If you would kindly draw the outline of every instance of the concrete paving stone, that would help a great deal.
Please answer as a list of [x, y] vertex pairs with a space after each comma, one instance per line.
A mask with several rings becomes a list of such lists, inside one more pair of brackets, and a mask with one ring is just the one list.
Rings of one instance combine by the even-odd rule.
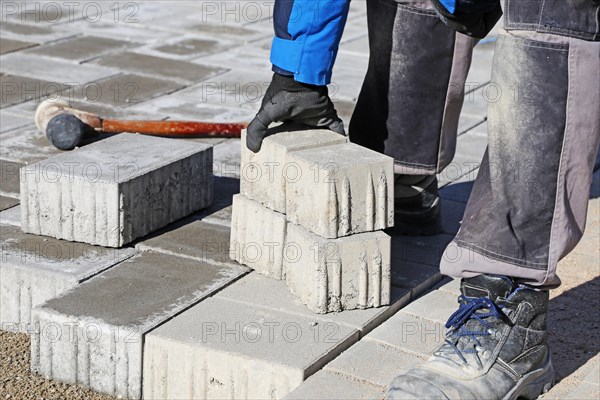
[[448, 244], [452, 241], [453, 235], [440, 234], [432, 236], [398, 236], [392, 238], [392, 261], [409, 262], [428, 265], [433, 267], [438, 268], [443, 253]]
[[24, 234], [18, 226], [1, 224], [0, 228], [1, 232], [0, 245], [2, 252], [2, 262], [0, 268], [0, 321], [3, 330], [13, 330], [25, 332], [31, 329], [31, 316], [32, 308], [62, 293], [95, 275], [132, 256], [136, 253], [135, 249], [127, 248], [116, 250]]
[[232, 215], [233, 207], [229, 206], [207, 215], [202, 218], [203, 221], [212, 224], [225, 226], [231, 228]]
[[21, 219], [21, 210], [19, 204], [14, 206], [6, 209], [0, 212], [0, 225], [5, 225], [16, 226], [20, 227]]
[[447, 321], [451, 314], [455, 312], [458, 308], [457, 296], [455, 294], [439, 290], [433, 290], [425, 294], [405, 307], [402, 311], [415, 316], [429, 319], [437, 322], [444, 323]]
[[[194, 62], [202, 63], [204, 65], [210, 65], [228, 70], [232, 69], [232, 65], [239, 69], [251, 71], [270, 71], [272, 67], [269, 59], [270, 54], [270, 50], [262, 48], [255, 42], [247, 44], [223, 53], [213, 54], [196, 59]], [[264, 40], [271, 42], [273, 33], [271, 24], [270, 38]]]
[[286, 194], [286, 214], [289, 221], [301, 225], [317, 235], [328, 238], [333, 238], [381, 229], [393, 226], [394, 216], [393, 197], [393, 159], [384, 155], [351, 143], [347, 143], [317, 148], [295, 151], [288, 155], [288, 164], [294, 166], [295, 172], [290, 167], [287, 173]]
[[204, 54], [210, 54], [224, 48], [220, 41], [196, 38], [187, 38], [173, 43], [161, 45], [153, 49], [156, 51], [176, 56], [198, 56]]
[[130, 52], [127, 51], [103, 57], [92, 62], [95, 64], [117, 68], [123, 70], [154, 75], [160, 78], [167, 77], [172, 80], [179, 81], [186, 83], [202, 81], [225, 71], [221, 69], [188, 62]]
[[2, 61], [2, 70], [7, 74], [28, 77], [39, 80], [43, 80], [78, 87], [83, 87], [88, 83], [95, 81], [114, 75], [119, 72], [115, 69], [88, 63], [76, 65], [69, 61], [38, 56], [33, 54], [27, 54], [23, 52], [17, 52], [4, 55]]
[[194, 220], [191, 218], [178, 221], [155, 233], [137, 243], [136, 247], [141, 250], [151, 250], [163, 253], [170, 254], [193, 259], [208, 263], [223, 264], [233, 264], [230, 258], [229, 241], [230, 243], [230, 228], [220, 225], [215, 225], [202, 221]]
[[361, 85], [356, 82], [363, 82], [368, 66], [368, 58], [361, 55], [357, 55], [349, 53], [342, 53], [338, 54], [336, 63], [333, 69], [332, 81], [329, 87], [329, 94], [332, 99], [343, 99], [356, 101], [361, 89]]
[[308, 308], [317, 313], [338, 312], [344, 310], [378, 307], [390, 304], [390, 237], [381, 231], [362, 233], [335, 239], [326, 239], [310, 232], [301, 226], [288, 222], [284, 253], [284, 273], [286, 283], [292, 293], [299, 297]]
[[449, 277], [445, 277], [442, 281], [433, 287], [434, 290], [439, 290], [455, 295], [457, 298], [461, 294], [460, 289], [460, 279], [453, 278]]
[[39, 132], [35, 125], [28, 125], [24, 127], [15, 129], [9, 132], [1, 134], [0, 158], [3, 160], [9, 160], [12, 162], [22, 164], [29, 164], [41, 161], [55, 155], [65, 153], [59, 150], [49, 143], [46, 137], [43, 133]]
[[359, 331], [361, 335], [365, 335], [407, 304], [410, 298], [410, 293], [407, 289], [392, 288], [390, 306], [360, 310], [347, 310], [340, 313], [316, 314], [305, 306], [297, 297], [290, 293], [284, 282], [269, 278], [255, 272], [251, 272], [218, 293], [213, 297], [266, 308], [287, 313], [300, 315], [308, 318], [312, 318], [315, 323], [332, 323], [347, 326]]
[[240, 175], [240, 159], [241, 143], [239, 139], [229, 139], [216, 145], [213, 149], [213, 174], [217, 176], [236, 178], [239, 179]]
[[250, 305], [245, 305], [213, 297], [205, 300], [146, 335], [144, 355], [144, 399], [184, 398], [189, 399], [204, 399], [231, 398], [242, 399], [265, 398], [282, 398], [345, 349], [358, 340], [359, 332], [346, 326], [314, 324], [313, 319]]
[[[239, 41], [243, 43], [248, 43], [263, 38], [271, 37], [273, 33], [266, 32], [252, 28], [252, 25], [243, 26], [239, 25], [213, 24], [209, 23], [198, 23], [197, 17], [190, 19], [191, 24], [179, 28], [186, 31], [207, 36], [208, 37], [216, 37]], [[169, 30], [177, 30], [178, 26], [175, 26]]]
[[351, 40], [345, 41], [340, 45], [339, 51], [343, 53], [349, 53], [355, 55], [363, 56], [368, 57], [369, 55], [369, 44], [368, 35], [366, 33], [362, 36]]
[[377, 387], [352, 379], [351, 377], [339, 374], [327, 370], [323, 370], [312, 376], [296, 389], [284, 398], [286, 400], [325, 400], [338, 399], [367, 400], [383, 399], [385, 396], [385, 392], [383, 388]]
[[458, 131], [457, 129], [458, 135], [463, 134], [468, 131], [478, 126], [486, 121], [486, 116], [474, 116], [461, 113], [459, 120]]
[[391, 282], [393, 286], [410, 289], [412, 294], [410, 298], [415, 299], [422, 293], [430, 288], [442, 278], [439, 268], [421, 264], [409, 262], [395, 263], [392, 262], [391, 278]]
[[490, 102], [495, 101], [498, 94], [494, 85], [490, 86], [487, 84], [482, 87], [477, 87], [482, 84], [479, 82], [470, 82], [471, 86], [464, 89], [468, 91], [473, 90], [468, 93], [465, 96], [461, 113], [475, 117], [486, 117], [488, 113], [488, 106]]
[[96, 37], [104, 37], [112, 39], [117, 38], [124, 41], [148, 44], [168, 40], [173, 37], [172, 32], [162, 30], [154, 24], [151, 26], [145, 26], [140, 23], [115, 23], [114, 20], [106, 19], [108, 20], [101, 20], [95, 23], [90, 23], [84, 20], [75, 21], [71, 23], [52, 27], [55, 31], [67, 33], [78, 32], [84, 32], [88, 35]]
[[463, 203], [467, 203], [471, 193], [473, 186], [475, 180], [479, 170], [475, 170], [462, 177], [440, 188], [440, 197], [444, 200], [451, 200], [457, 202]]
[[91, 36], [80, 36], [40, 46], [34, 49], [26, 51], [27, 53], [70, 60], [80, 63], [96, 58], [108, 53], [112, 53], [126, 48], [138, 45], [138, 43], [127, 41]]
[[212, 163], [212, 148], [206, 145], [133, 134], [120, 134], [112, 137], [22, 168], [21, 172], [22, 228], [24, 232], [112, 247], [119, 247], [159, 229], [174, 221], [207, 207], [212, 203], [212, 183], [210, 167]]
[[36, 45], [36, 43], [31, 42], [27, 42], [11, 39], [4, 38], [0, 38], [0, 53], [1, 55], [28, 48]]
[[[89, 112], [94, 112], [89, 106], [94, 106], [98, 103], [107, 105], [118, 108], [131, 106], [165, 94], [169, 94], [182, 88], [184, 85], [176, 82], [126, 73], [121, 75], [115, 76], [87, 85], [85, 89], [79, 90], [75, 90], [74, 96], [69, 96], [74, 107], [80, 108]], [[99, 115], [105, 116], [107, 113], [100, 110]]]
[[581, 382], [576, 387], [569, 391], [569, 392], [564, 399], [567, 400], [597, 399], [600, 398], [600, 386], [592, 384], [585, 382]]
[[230, 255], [232, 259], [255, 270], [260, 273], [275, 279], [280, 280], [284, 278], [284, 253], [286, 246], [286, 220], [285, 215], [267, 208], [241, 194], [236, 194], [233, 199], [233, 206], [230, 248]]
[[451, 235], [455, 235], [458, 231], [460, 227], [464, 214], [466, 204], [461, 202], [457, 202], [452, 200], [443, 199], [441, 208], [442, 212], [442, 232]]
[[3, 37], [26, 42], [41, 43], [54, 40], [61, 37], [75, 35], [71, 32], [58, 32], [50, 27], [38, 25], [25, 24], [14, 22], [4, 19], [2, 22], [2, 33]]
[[69, 86], [63, 83], [48, 81], [39, 79], [13, 75], [0, 75], [0, 84], [2, 88], [2, 93], [0, 101], [0, 107], [5, 108], [17, 104], [23, 103], [32, 100], [40, 102], [49, 98], [54, 98], [55, 93], [65, 90]]
[[318, 148], [324, 146], [347, 143], [348, 138], [334, 132], [325, 130], [306, 130], [298, 131], [294, 130], [279, 132], [283, 127], [274, 128], [271, 132], [278, 132], [267, 137], [263, 142], [260, 153], [252, 153], [245, 145], [246, 141], [246, 130], [242, 132], [240, 184], [240, 192], [249, 198], [254, 200], [271, 209], [281, 213], [286, 213], [286, 186], [288, 181], [297, 179], [296, 175], [308, 173], [312, 171], [298, 171], [297, 165], [290, 160], [290, 154], [295, 151]]
[[15, 198], [2, 195], [0, 195], [0, 211], [3, 211], [11, 208], [19, 204], [19, 200]]
[[445, 328], [442, 323], [432, 321], [426, 318], [421, 318], [407, 313], [403, 309], [376, 328], [364, 338], [361, 340], [368, 341], [373, 341], [387, 346], [391, 346], [409, 353], [422, 357], [429, 357], [444, 341]]
[[217, 266], [193, 260], [155, 252], [142, 252], [56, 298], [50, 300], [34, 309], [34, 323], [39, 325], [39, 331], [32, 335], [32, 369], [46, 378], [73, 384], [83, 384], [99, 392], [127, 398], [138, 399], [142, 397], [142, 371], [143, 335], [220, 289], [244, 273], [245, 269], [234, 266]]
[[[442, 171], [438, 175], [438, 185], [443, 186], [455, 181], [471, 173], [479, 168], [488, 145], [487, 135], [482, 136], [474, 132], [480, 127], [478, 127], [458, 137], [456, 153], [452, 162]], [[484, 129], [487, 124], [483, 124]]]
[[590, 360], [581, 368], [582, 376], [582, 381], [587, 383], [596, 385], [600, 385], [600, 355], [597, 355]]
[[257, 113], [272, 77], [272, 73], [269, 69], [252, 70], [236, 68], [191, 86], [178, 93], [183, 96], [193, 101], [219, 106], [236, 107], [242, 107], [250, 109]]
[[19, 171], [23, 164], [4, 160], [0, 160], [0, 193], [6, 196], [11, 197], [18, 198], [20, 191], [20, 182]]
[[6, 132], [22, 127], [33, 124], [33, 117], [28, 118], [18, 115], [13, 114], [3, 109], [0, 112], [0, 133]]
[[387, 387], [396, 376], [405, 373], [410, 369], [423, 363], [426, 358], [404, 352], [394, 347], [387, 346], [374, 341], [362, 340], [352, 346], [331, 362], [325, 366], [325, 370], [331, 371], [348, 375], [360, 380], [382, 387]]

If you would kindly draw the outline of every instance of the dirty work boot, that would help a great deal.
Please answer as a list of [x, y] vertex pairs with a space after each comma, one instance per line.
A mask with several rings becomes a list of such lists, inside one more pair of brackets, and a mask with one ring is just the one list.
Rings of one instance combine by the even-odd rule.
[[551, 388], [554, 381], [554, 370], [550, 360], [546, 330], [546, 317], [548, 301], [548, 291], [540, 291], [524, 285], [517, 285], [509, 277], [483, 275], [464, 280], [461, 285], [460, 308], [451, 316], [446, 325], [449, 330], [446, 336], [446, 341], [425, 364], [395, 378], [391, 384], [387, 395], [387, 399], [479, 399], [491, 400], [524, 398], [534, 399]]
[[438, 192], [438, 183], [435, 175], [395, 175], [395, 185], [394, 189], [395, 203], [395, 218], [394, 227], [390, 229], [390, 234], [395, 235], [407, 235], [411, 236], [422, 235], [434, 235], [442, 231], [441, 220], [441, 203]]

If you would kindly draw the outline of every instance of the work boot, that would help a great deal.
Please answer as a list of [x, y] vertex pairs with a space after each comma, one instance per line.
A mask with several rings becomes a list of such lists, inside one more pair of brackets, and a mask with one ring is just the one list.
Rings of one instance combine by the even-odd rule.
[[437, 179], [435, 175], [416, 176], [414, 175], [395, 175], [395, 185], [394, 189], [395, 203], [395, 216], [394, 227], [389, 230], [390, 234], [395, 235], [407, 235], [411, 236], [422, 235], [433, 235], [441, 232], [442, 228], [441, 223], [441, 202], [439, 196]]
[[387, 399], [480, 399], [491, 400], [524, 398], [534, 399], [551, 388], [554, 381], [554, 372], [547, 343], [546, 322], [548, 291], [540, 291], [528, 286], [515, 284], [509, 277], [481, 275], [474, 278], [464, 279], [461, 284], [460, 308], [451, 316], [446, 324], [447, 332], [444, 343], [425, 364], [395, 378], [391, 384], [387, 395]]

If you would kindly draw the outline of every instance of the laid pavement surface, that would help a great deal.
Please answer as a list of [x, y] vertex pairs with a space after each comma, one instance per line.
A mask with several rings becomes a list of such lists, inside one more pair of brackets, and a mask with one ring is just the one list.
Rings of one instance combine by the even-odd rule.
[[[80, 283], [68, 296], [77, 298], [93, 287], [105, 290], [111, 279], [123, 280], [119, 293], [146, 305], [145, 317], [125, 318], [125, 300], [116, 303], [120, 311], [109, 316], [101, 300], [83, 296], [69, 315], [96, 315], [99, 324], [124, 327], [144, 337], [147, 347], [129, 355], [136, 360], [145, 352], [144, 365], [128, 370], [130, 382], [124, 393], [101, 382], [95, 387], [116, 394], [138, 395], [142, 390], [147, 398], [242, 395], [270, 392], [274, 397], [303, 398], [380, 398], [392, 377], [423, 361], [442, 338], [444, 321], [456, 307], [457, 283], [439, 275], [438, 265], [443, 249], [457, 231], [487, 141], [486, 102], [495, 33], [476, 47], [461, 119], [456, 159], [439, 177], [444, 201], [444, 233], [430, 238], [394, 238], [392, 246], [392, 306], [317, 316], [291, 296], [283, 284], [251, 272], [228, 260], [232, 195], [239, 193], [240, 141], [232, 139], [185, 139], [214, 145], [214, 205], [134, 243], [106, 261], [96, 254], [87, 270], [80, 265], [89, 251], [65, 263], [73, 272], [53, 295]], [[189, 119], [222, 122], [248, 121], [255, 115], [270, 79], [269, 51], [272, 34], [272, 2], [147, 1], [139, 2], [29, 2], [2, 2], [2, 24], [0, 28], [0, 79], [2, 86], [0, 106], [0, 221], [3, 240], [12, 245], [20, 239], [19, 168], [60, 154], [35, 127], [32, 116], [39, 102], [49, 97], [67, 99], [77, 107], [114, 118]], [[581, 244], [558, 266], [564, 284], [552, 293], [549, 328], [553, 355], [561, 381], [543, 398], [600, 398], [599, 320], [596, 311], [600, 306], [600, 162], [596, 163], [587, 229]], [[368, 62], [365, 1], [353, 1], [330, 91], [343, 120], [349, 121]], [[200, 345], [191, 338], [208, 332], [193, 332], [199, 319], [231, 325], [241, 321], [246, 328], [258, 321], [278, 321], [282, 325], [294, 323], [322, 336], [291, 341], [284, 331], [277, 331], [272, 344], [230, 343], [213, 333]], [[206, 369], [212, 377], [206, 393], [197, 393], [186, 376], [195, 376], [201, 358], [216, 360]], [[153, 288], [161, 281], [182, 291], [157, 296], [127, 288]], [[49, 239], [33, 236], [26, 241], [42, 243], [26, 254], [48, 257]], [[1, 370], [9, 378], [0, 387], [16, 398], [23, 397], [13, 374]], [[20, 290], [19, 302], [30, 308], [47, 300], [49, 295], [35, 301], [28, 290]], [[53, 307], [60, 308], [64, 296], [42, 307], [42, 318], [52, 318]], [[193, 264], [206, 265], [205, 276], [188, 279]], [[235, 378], [226, 376], [221, 364], [236, 365]], [[335, 340], [325, 341], [330, 326], [335, 330]], [[266, 387], [254, 388], [247, 381], [262, 381]], [[147, 387], [134, 389], [143, 374]], [[190, 353], [174, 363], [172, 354]], [[127, 273], [144, 269], [144, 277]], [[184, 378], [168, 371], [187, 371]], [[23, 283], [24, 271], [13, 279]], [[59, 371], [63, 378], [72, 371]]]

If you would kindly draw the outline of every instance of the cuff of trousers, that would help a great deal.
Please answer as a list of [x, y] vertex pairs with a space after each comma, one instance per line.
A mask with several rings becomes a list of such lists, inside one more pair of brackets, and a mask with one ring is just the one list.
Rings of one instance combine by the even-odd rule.
[[304, 41], [297, 41], [284, 39], [275, 37], [273, 41], [270, 60], [274, 67], [292, 73], [296, 81], [303, 83], [322, 86], [329, 84], [331, 79], [333, 65], [336, 55], [334, 51], [312, 47], [310, 48], [306, 47]]

